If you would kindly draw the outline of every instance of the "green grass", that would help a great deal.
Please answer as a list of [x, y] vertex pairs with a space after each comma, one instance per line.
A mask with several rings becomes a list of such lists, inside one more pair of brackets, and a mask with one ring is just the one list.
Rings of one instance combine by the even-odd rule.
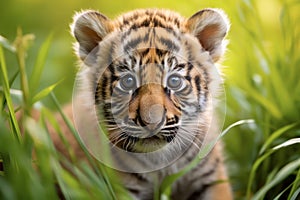
[[[0, 126], [1, 130], [0, 151], [0, 161], [3, 168], [0, 175], [0, 199], [57, 199], [59, 198], [56, 188], [60, 188], [61, 194], [67, 199], [117, 199], [117, 196], [121, 193], [124, 199], [128, 198], [126, 193], [119, 185], [116, 177], [110, 170], [94, 160], [82, 144], [74, 127], [64, 114], [61, 107], [52, 91], [58, 83], [55, 83], [43, 89], [38, 92], [36, 87], [39, 83], [39, 79], [46, 57], [47, 52], [51, 43], [51, 35], [42, 46], [40, 52], [37, 57], [37, 61], [29, 78], [26, 72], [26, 53], [33, 38], [32, 35], [23, 35], [19, 30], [16, 41], [12, 44], [8, 44], [7, 40], [2, 40], [2, 45], [0, 46], [1, 82], [0, 102], [1, 108]], [[46, 119], [50, 121], [53, 127], [58, 127], [57, 131], [63, 139], [63, 135], [55, 119], [53, 111], [50, 111], [38, 101], [47, 96], [51, 98], [58, 111], [62, 116], [71, 131], [82, 147], [89, 162], [89, 166], [76, 158], [70, 148], [69, 153], [73, 162], [68, 161], [61, 153], [56, 150], [50, 138], [48, 129], [46, 125]], [[16, 75], [10, 79], [7, 72], [7, 67], [2, 46], [14, 53], [19, 64], [17, 73], [21, 80], [21, 90], [17, 92], [9, 87], [14, 83]], [[38, 103], [41, 116], [40, 121], [36, 121], [31, 117], [32, 110]], [[15, 111], [22, 111], [22, 117], [17, 122]], [[64, 145], [69, 146], [68, 141], [64, 140]], [[14, 99], [19, 99], [19, 104], [15, 103]], [[68, 170], [64, 167], [67, 166]]]
[[[245, 1], [230, 0], [225, 3], [217, 3], [213, 6], [222, 7], [228, 14], [232, 23], [232, 29], [229, 35], [230, 44], [225, 61], [225, 68], [227, 103], [226, 126], [232, 125], [237, 121], [241, 122], [245, 119], [253, 119], [254, 123], [231, 128], [224, 138], [230, 179], [233, 186], [236, 199], [298, 199], [300, 195], [300, 83], [299, 75], [300, 71], [300, 28], [298, 24], [300, 20], [300, 1], [263, 1], [253, 0]], [[54, 92], [61, 82], [55, 81], [43, 88], [36, 87], [43, 82], [41, 74], [45, 71], [50, 46], [55, 43], [55, 38], [51, 33], [40, 47], [35, 44], [33, 34], [22, 35], [22, 31], [18, 30], [16, 41], [12, 43], [0, 36], [0, 167], [0, 184], [0, 199], [59, 199], [56, 188], [60, 186], [62, 195], [67, 199], [119, 199], [121, 195], [128, 199], [127, 193], [118, 183], [118, 179], [111, 170], [94, 161], [88, 153], [86, 148], [81, 144], [89, 165], [78, 160], [70, 148], [68, 153], [72, 159], [68, 161], [60, 152], [56, 151], [52, 142], [49, 137], [49, 132], [45, 124], [46, 118], [56, 128], [66, 146], [70, 145], [64, 138], [54, 116], [57, 112], [61, 114], [74, 136], [80, 142], [77, 132], [73, 126], [65, 116]], [[168, 193], [173, 182], [183, 174], [187, 172], [193, 163], [179, 173], [166, 178], [161, 185], [156, 187], [156, 199], [163, 197], [168, 199]], [[42, 114], [39, 121], [33, 121], [31, 114], [33, 108], [40, 110]], [[24, 111], [21, 120], [17, 121], [15, 111]], [[45, 98], [55, 110], [50, 110], [44, 103]], [[28, 62], [28, 57], [35, 61], [30, 68]], [[39, 50], [35, 53], [29, 50], [33, 47]], [[62, 166], [68, 166], [68, 171]], [[32, 151], [36, 152], [33, 158]]]
[[[235, 189], [237, 198], [244, 199], [290, 199], [299, 192], [300, 182], [299, 176], [300, 134], [300, 83], [298, 75], [300, 68], [299, 42], [300, 32], [297, 22], [300, 18], [299, 12], [294, 11], [300, 8], [300, 1], [281, 1], [277, 8], [273, 8], [277, 14], [273, 16], [272, 27], [268, 27], [265, 21], [268, 16], [258, 9], [258, 1], [251, 1], [241, 4], [233, 22], [241, 29], [232, 36], [228, 61], [227, 86], [227, 99], [228, 109], [227, 116], [229, 123], [240, 118], [252, 118], [257, 123], [249, 128], [243, 127], [235, 129], [226, 139], [226, 145], [229, 155], [229, 171], [233, 185]], [[274, 148], [281, 144], [290, 144], [281, 148]], [[295, 143], [284, 143], [294, 138]], [[271, 3], [269, 9], [273, 9]]]

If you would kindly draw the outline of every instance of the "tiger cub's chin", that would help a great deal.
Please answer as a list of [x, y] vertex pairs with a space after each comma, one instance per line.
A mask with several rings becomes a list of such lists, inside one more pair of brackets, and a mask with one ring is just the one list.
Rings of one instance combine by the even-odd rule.
[[167, 141], [156, 136], [154, 136], [149, 138], [140, 140], [141, 141], [136, 142], [132, 150], [134, 152], [142, 153], [146, 153], [155, 151], [159, 150], [167, 145], [168, 143]]
[[[196, 157], [199, 151], [207, 141], [214, 141], [219, 133], [214, 117], [214, 110], [219, 89], [222, 81], [215, 63], [219, 61], [223, 54], [227, 44], [224, 39], [229, 29], [229, 22], [226, 16], [220, 9], [205, 9], [196, 13], [189, 18], [185, 18], [174, 12], [168, 10], [148, 9], [142, 9], [126, 13], [114, 20], [109, 19], [99, 12], [90, 10], [79, 13], [75, 16], [72, 26], [72, 34], [76, 40], [75, 49], [82, 68], [79, 76], [81, 91], [84, 91], [83, 105], [90, 105], [90, 109], [95, 111], [96, 118], [92, 120], [84, 120], [83, 112], [74, 111], [74, 116], [78, 118], [79, 127], [91, 128], [85, 122], [90, 121], [105, 128], [104, 134], [111, 146], [112, 151], [122, 151], [117, 161], [131, 169], [135, 169], [133, 163], [144, 163], [147, 168], [147, 161], [155, 167], [164, 161], [166, 165], [143, 174], [131, 173], [124, 173], [123, 180], [125, 186], [135, 199], [152, 199], [154, 192], [154, 182], [162, 181], [165, 176], [174, 173], [187, 164]], [[221, 153], [222, 149], [218, 143], [204, 160], [177, 181], [172, 187], [172, 199], [232, 199], [230, 186], [228, 182]], [[131, 156], [122, 161], [126, 152], [142, 155], [138, 158]], [[153, 178], [152, 173], [158, 174], [159, 180]], [[89, 131], [82, 129], [83, 135], [88, 135]]]

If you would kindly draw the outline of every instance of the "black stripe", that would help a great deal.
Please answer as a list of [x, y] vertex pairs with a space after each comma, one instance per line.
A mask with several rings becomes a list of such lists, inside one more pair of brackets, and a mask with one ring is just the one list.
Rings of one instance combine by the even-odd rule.
[[176, 27], [180, 27], [180, 23], [179, 19], [175, 18], [174, 19], [174, 23], [178, 26]]
[[98, 85], [95, 90], [95, 97], [94, 95], [95, 100], [94, 102], [96, 106], [97, 105], [101, 103], [100, 97], [100, 93]]
[[[199, 180], [204, 179], [214, 174], [217, 170], [217, 168], [221, 161], [219, 158], [215, 158], [215, 159], [211, 165], [210, 163], [210, 167], [208, 171], [202, 174], [199, 175], [201, 176], [197, 176], [190, 180], [190, 182], [194, 182]], [[205, 167], [205, 165], [209, 165], [208, 161], [211, 159], [208, 157], [212, 155], [210, 153], [206, 160], [202, 160], [207, 162], [200, 162], [199, 166], [198, 164], [197, 167], [193, 170], [196, 171]], [[214, 182], [215, 182], [215, 180], [211, 181]]]
[[175, 123], [178, 123], [179, 122], [179, 118], [176, 114], [174, 117]]
[[179, 46], [176, 45], [173, 41], [163, 37], [160, 37], [159, 39], [161, 43], [165, 45], [166, 47], [167, 45], [167, 49], [173, 51], [171, 52], [175, 51], [179, 51]]
[[[199, 199], [203, 199], [204, 196], [206, 191], [212, 186], [214, 186], [215, 182], [215, 180], [209, 183], [203, 184], [201, 185], [199, 182], [198, 188], [197, 188], [189, 195], [187, 199], [190, 200]], [[206, 165], [210, 164], [208, 163], [210, 159], [209, 155], [203, 159], [197, 166], [197, 167], [193, 169], [190, 173], [194, 173], [194, 171], [197, 171], [202, 168]], [[203, 180], [203, 177], [209, 176], [210, 172], [206, 172], [208, 173], [205, 173], [200, 176], [194, 176], [194, 179], [189, 181], [188, 185], [189, 183], [190, 185], [194, 184], [191, 182], [199, 180]], [[189, 162], [193, 160], [195, 155], [197, 155], [198, 150], [191, 156], [187, 157], [187, 155], [183, 155], [183, 159], [184, 157]], [[216, 168], [220, 161], [218, 158], [217, 158], [212, 167], [212, 169]]]
[[111, 83], [113, 83], [118, 80], [119, 80], [119, 77], [114, 75], [115, 74], [111, 74], [111, 78], [110, 76], [111, 80]]
[[135, 49], [140, 42], [141, 44], [142, 38], [143, 37], [139, 37], [135, 38], [131, 40], [125, 44], [123, 49], [125, 50], [123, 51], [127, 51], [131, 49]]
[[202, 199], [205, 192], [208, 188], [212, 186], [211, 184], [204, 184], [191, 194], [187, 199], [188, 200]]
[[178, 64], [178, 61], [176, 57], [175, 56], [171, 56], [173, 57], [168, 58], [167, 63], [168, 61], [168, 66], [171, 67], [174, 61], [175, 65], [175, 68]]
[[140, 25], [141, 26], [148, 27], [150, 24], [150, 19], [147, 19], [143, 21]]
[[161, 58], [162, 57], [168, 52], [165, 50], [160, 49], [156, 48], [155, 50], [157, 55]]
[[148, 180], [141, 175], [137, 173], [133, 173], [131, 174], [139, 180], [139, 181], [143, 181], [144, 183], [144, 181], [148, 182]]
[[189, 83], [191, 81], [191, 77], [189, 76], [184, 76], [184, 77]]
[[99, 104], [101, 101], [102, 100], [106, 97], [106, 92], [105, 88], [108, 84], [108, 78], [103, 74], [102, 78], [99, 81], [95, 89], [95, 94], [94, 96], [95, 100], [95, 104]]
[[[126, 63], [126, 59], [124, 59], [123, 62], [118, 63], [115, 68], [115, 69], [117, 72], [121, 72], [130, 71], [129, 66], [128, 68], [127, 64], [124, 63]], [[114, 75], [115, 74], [111, 75], [114, 76]]]
[[[171, 94], [171, 90], [167, 87], [165, 87], [164, 90], [165, 93], [169, 98]], [[171, 99], [170, 98], [170, 100], [171, 100]]]
[[177, 71], [184, 69], [186, 65], [185, 63], [180, 63], [182, 64], [177, 64], [174, 68], [174, 70], [179, 70]]
[[155, 14], [159, 17], [163, 19], [161, 20], [168, 21], [165, 14], [160, 12], [158, 12]]
[[208, 177], [216, 172], [216, 169], [220, 163], [220, 159], [218, 158], [216, 158], [216, 159], [212, 166], [211, 165], [211, 169], [206, 172], [199, 177], [198, 178], [198, 179], [202, 179], [203, 178]]
[[147, 42], [149, 40], [150, 32], [149, 30], [144, 36], [143, 38], [143, 42]]
[[137, 31], [134, 29], [128, 29], [130, 30], [126, 30], [126, 32], [123, 32], [121, 36], [121, 41], [125, 41], [126, 38], [129, 37], [132, 31]]
[[109, 71], [113, 74], [115, 74], [115, 66], [111, 63], [108, 67]]
[[153, 20], [154, 27], [156, 27], [169, 28], [164, 24], [159, 20], [160, 19], [155, 18]]
[[188, 65], [187, 74], [190, 75], [190, 71], [192, 70], [194, 66], [190, 63], [188, 63]]
[[[140, 52], [140, 56], [142, 57], [146, 57], [147, 53], [148, 54], [150, 50], [150, 48], [146, 48], [146, 49]], [[142, 60], [142, 59], [141, 58], [141, 60]], [[142, 64], [142, 63], [141, 62], [141, 64]]]
[[108, 85], [108, 78], [104, 75], [102, 76], [101, 87], [99, 88], [97, 88], [101, 90], [101, 93], [103, 100], [106, 96], [106, 88]]
[[201, 86], [200, 80], [200, 76], [198, 75], [197, 75], [194, 80], [194, 82], [196, 86], [198, 94], [198, 98], [200, 98]]
[[[207, 189], [215, 184], [215, 181], [210, 182], [212, 183], [205, 184], [200, 187], [189, 196], [188, 200], [199, 199], [201, 199], [201, 195], [202, 197]], [[220, 160], [221, 159], [217, 158], [211, 167], [211, 169], [200, 176], [198, 178], [198, 176], [191, 180], [191, 182], [193, 182], [201, 179], [203, 180], [205, 178], [210, 176], [216, 172], [216, 169], [219, 164], [220, 164]], [[198, 169], [200, 165], [203, 166], [202, 163], [198, 165]]]
[[134, 196], [139, 196], [140, 195], [140, 191], [138, 189], [130, 188], [128, 189], [130, 193], [136, 195]]

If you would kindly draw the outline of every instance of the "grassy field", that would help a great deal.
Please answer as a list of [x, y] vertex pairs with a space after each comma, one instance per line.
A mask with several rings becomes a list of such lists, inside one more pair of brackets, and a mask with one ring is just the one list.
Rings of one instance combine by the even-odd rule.
[[[250, 119], [254, 122], [232, 127], [224, 137], [228, 170], [236, 199], [299, 199], [300, 195], [300, 31], [299, 23], [300, 17], [300, 0], [257, 0], [199, 1], [193, 0], [188, 3], [181, 1], [155, 1], [147, 2], [128, 0], [124, 5], [124, 1], [116, 0], [112, 3], [96, 1], [75, 1], [71, 3], [66, 1], [50, 1], [44, 2], [37, 0], [13, 0], [0, 7], [0, 88], [0, 199], [58, 199], [57, 187], [61, 187], [61, 194], [67, 199], [120, 199], [129, 199], [115, 176], [109, 169], [94, 161], [83, 146], [87, 158], [92, 163], [89, 167], [72, 155], [72, 149], [68, 154], [72, 156], [72, 161], [67, 161], [64, 156], [55, 150], [49, 136], [49, 132], [45, 125], [45, 119], [50, 119], [53, 126], [58, 127], [53, 115], [61, 110], [62, 105], [71, 100], [73, 83], [76, 72], [75, 58], [72, 52], [72, 39], [68, 32], [68, 26], [75, 11], [87, 8], [97, 9], [112, 18], [122, 12], [141, 7], [161, 7], [171, 9], [188, 16], [205, 7], [217, 7], [225, 10], [231, 22], [231, 30], [228, 37], [229, 41], [228, 50], [224, 63], [225, 85], [227, 101], [227, 109], [224, 129], [238, 121]], [[170, 177], [159, 188], [155, 199], [168, 198], [168, 188], [174, 181]], [[33, 107], [40, 109], [43, 115], [38, 123], [32, 119], [30, 114]], [[24, 112], [21, 122], [17, 122], [15, 112], [20, 110]], [[78, 136], [73, 126], [65, 119], [76, 138]], [[63, 141], [62, 132], [57, 128]], [[37, 153], [32, 157], [32, 149]], [[68, 166], [69, 172], [62, 166]], [[26, 136], [21, 136], [22, 129]]]

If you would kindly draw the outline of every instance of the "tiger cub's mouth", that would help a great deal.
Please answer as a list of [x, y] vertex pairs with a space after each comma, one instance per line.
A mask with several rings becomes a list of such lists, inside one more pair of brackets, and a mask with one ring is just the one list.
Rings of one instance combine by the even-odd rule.
[[134, 135], [130, 133], [122, 132], [121, 134], [122, 136], [119, 141], [112, 141], [115, 145], [125, 150], [125, 151], [141, 153], [147, 153], [152, 152], [158, 150], [162, 148], [166, 145], [172, 142], [176, 136], [177, 131], [176, 133], [177, 128], [175, 127], [173, 131], [161, 129], [158, 133], [154, 134], [150, 132], [149, 137], [140, 137], [136, 134]]
[[165, 114], [160, 123], [157, 123], [156, 126], [152, 126], [150, 127], [138, 120], [140, 119], [134, 120], [126, 120], [126, 122], [122, 124], [116, 132], [112, 131], [110, 134], [110, 140], [113, 144], [113, 145], [118, 147], [126, 151], [133, 152], [143, 153], [150, 152], [158, 150], [171, 143], [173, 143], [178, 131], [179, 127], [178, 121], [170, 119], [165, 119]]

